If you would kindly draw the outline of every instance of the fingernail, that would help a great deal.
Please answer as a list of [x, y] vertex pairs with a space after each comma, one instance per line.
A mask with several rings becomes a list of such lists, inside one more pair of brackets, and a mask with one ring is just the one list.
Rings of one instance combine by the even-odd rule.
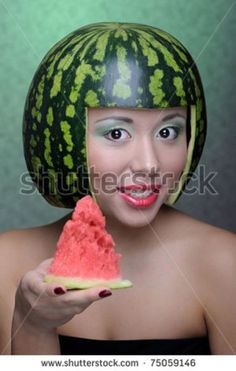
[[63, 288], [59, 287], [57, 287], [54, 289], [54, 293], [57, 295], [61, 295], [66, 293], [66, 292]]
[[104, 290], [100, 292], [99, 295], [101, 298], [102, 298], [112, 295], [112, 292], [108, 290]]

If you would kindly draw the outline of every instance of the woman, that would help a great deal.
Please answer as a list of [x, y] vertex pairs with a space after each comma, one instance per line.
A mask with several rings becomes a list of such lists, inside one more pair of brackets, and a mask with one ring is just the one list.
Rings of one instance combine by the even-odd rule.
[[133, 282], [132, 289], [112, 291], [105, 287], [68, 291], [63, 286], [45, 284], [43, 280], [55, 250], [55, 246], [64, 224], [71, 214], [49, 225], [4, 233], [1, 237], [1, 261], [12, 263], [1, 267], [2, 282], [1, 323], [0, 341], [2, 354], [236, 354], [235, 291], [236, 252], [234, 234], [196, 220], [170, 206], [176, 201], [200, 158], [206, 134], [206, 116], [204, 95], [197, 69], [189, 53], [175, 38], [160, 30], [142, 25], [109, 23], [85, 26], [66, 37], [48, 52], [35, 75], [26, 102], [24, 120], [24, 146], [27, 165], [34, 181], [45, 198], [53, 205], [74, 208], [76, 200], [90, 193], [97, 202], [106, 218], [106, 227], [116, 243], [116, 250], [122, 254], [122, 274]]

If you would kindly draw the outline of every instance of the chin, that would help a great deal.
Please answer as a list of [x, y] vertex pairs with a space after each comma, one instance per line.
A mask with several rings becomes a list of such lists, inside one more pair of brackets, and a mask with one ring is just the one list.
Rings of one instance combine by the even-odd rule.
[[136, 228], [143, 227], [153, 222], [157, 215], [162, 205], [165, 201], [165, 194], [161, 193], [155, 203], [151, 206], [143, 208], [136, 208], [127, 204], [116, 194], [110, 197], [104, 196], [98, 196], [97, 200], [102, 211], [104, 215], [107, 219], [111, 218], [112, 219], [118, 221], [122, 224], [127, 227], [128, 226]]
[[111, 209], [104, 210], [104, 214], [107, 219], [111, 219], [121, 224], [125, 227], [135, 228], [139, 228], [146, 227], [154, 221], [157, 216], [161, 206], [159, 203], [152, 207], [143, 209], [138, 209], [125, 205], [120, 205]]

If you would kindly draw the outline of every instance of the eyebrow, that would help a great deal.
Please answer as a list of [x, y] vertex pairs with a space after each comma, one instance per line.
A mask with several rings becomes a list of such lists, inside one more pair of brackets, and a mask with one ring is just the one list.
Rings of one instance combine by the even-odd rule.
[[[121, 121], [125, 122], [129, 124], [133, 124], [134, 122], [131, 118], [120, 116], [108, 116], [110, 117], [103, 118], [96, 121], [95, 123], [98, 123], [104, 121], [113, 119], [114, 120]], [[162, 122], [165, 122], [171, 119], [176, 117], [180, 117], [186, 120], [186, 117], [181, 114], [177, 113], [173, 113], [175, 114], [170, 114], [166, 116], [162, 119]]]
[[170, 114], [166, 116], [161, 120], [164, 121], [164, 122], [176, 117], [180, 117], [186, 120], [186, 117], [179, 113], [173, 113], [175, 114]]
[[132, 124], [134, 123], [133, 120], [127, 117], [117, 116], [108, 116], [110, 117], [103, 118], [96, 121], [96, 123], [98, 123], [102, 121], [110, 120], [111, 119], [121, 121], [128, 122], [126, 123]]

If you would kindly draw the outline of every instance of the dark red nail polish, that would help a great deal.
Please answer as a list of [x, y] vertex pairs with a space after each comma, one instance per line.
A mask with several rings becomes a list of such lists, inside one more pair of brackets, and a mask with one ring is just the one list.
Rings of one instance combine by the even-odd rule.
[[103, 298], [111, 295], [113, 294], [108, 290], [104, 290], [100, 292], [99, 295], [102, 299]]
[[57, 287], [54, 289], [54, 293], [57, 295], [60, 295], [65, 294], [66, 291], [62, 288], [61, 287]]

